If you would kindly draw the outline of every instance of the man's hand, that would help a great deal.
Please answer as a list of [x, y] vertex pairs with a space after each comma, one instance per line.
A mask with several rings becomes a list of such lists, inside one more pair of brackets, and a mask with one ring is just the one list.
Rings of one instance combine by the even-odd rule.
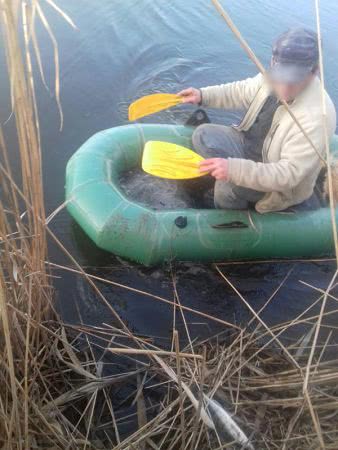
[[200, 172], [207, 172], [218, 180], [228, 181], [228, 160], [223, 158], [211, 158], [205, 160], [201, 162], [199, 166]]
[[191, 87], [191, 88], [186, 89], [181, 91], [177, 94], [178, 96], [182, 97], [182, 102], [185, 103], [197, 104], [198, 105], [201, 101], [201, 93], [199, 89], [196, 89]]

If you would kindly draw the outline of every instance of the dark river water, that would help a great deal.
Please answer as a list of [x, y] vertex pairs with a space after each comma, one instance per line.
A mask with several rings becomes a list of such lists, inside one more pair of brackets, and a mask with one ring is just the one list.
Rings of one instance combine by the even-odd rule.
[[[199, 87], [253, 76], [257, 71], [216, 11], [209, 0], [59, 0], [58, 4], [74, 21], [79, 30], [74, 30], [45, 3], [44, 7], [58, 42], [61, 71], [61, 97], [64, 115], [64, 128], [59, 132], [59, 119], [54, 99], [38, 81], [37, 86], [42, 134], [44, 175], [47, 215], [64, 202], [64, 174], [67, 161], [80, 145], [96, 131], [127, 123], [127, 108], [129, 103], [142, 95], [156, 91], [175, 92], [189, 86]], [[244, 324], [252, 315], [212, 266], [184, 264], [148, 269], [123, 261], [96, 248], [63, 209], [51, 223], [51, 227], [65, 246], [89, 273], [173, 300], [174, 283], [182, 304], [225, 320]], [[223, 266], [223, 271], [256, 311], [260, 308], [286, 277], [286, 281], [261, 316], [269, 323], [276, 323], [293, 318], [314, 301], [318, 294], [301, 284], [299, 279], [319, 287], [326, 287], [335, 267], [331, 262], [315, 263], [268, 263]], [[231, 16], [259, 58], [268, 65], [273, 38], [288, 27], [296, 25], [315, 27], [314, 0], [255, 0], [237, 0], [223, 2]], [[166, 340], [173, 325], [172, 307], [144, 295], [103, 283], [98, 283], [103, 293], [133, 331]], [[108, 309], [102, 305], [81, 277], [58, 269], [56, 283], [60, 311], [65, 322], [95, 324], [112, 323], [112, 316]], [[338, 106], [338, 1], [322, 0], [321, 11], [326, 83], [329, 93]], [[53, 91], [53, 57], [51, 44], [45, 31], [39, 25], [38, 34], [47, 83]], [[194, 314], [187, 314], [187, 321], [193, 336], [205, 336], [222, 330], [221, 325]], [[193, 107], [177, 108], [146, 118], [146, 122], [183, 123], [192, 111]], [[3, 124], [10, 114], [5, 76], [2, 70], [0, 76], [2, 99], [0, 120]], [[232, 123], [234, 114], [209, 110], [211, 120], [220, 123]], [[50, 259], [57, 264], [71, 265], [53, 245], [50, 250]], [[10, 140], [12, 135], [13, 118], [4, 125]]]

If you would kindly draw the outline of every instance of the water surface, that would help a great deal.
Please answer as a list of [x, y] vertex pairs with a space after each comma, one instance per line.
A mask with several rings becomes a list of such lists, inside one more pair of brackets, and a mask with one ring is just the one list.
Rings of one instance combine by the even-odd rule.
[[[50, 213], [64, 201], [64, 173], [67, 160], [86, 139], [99, 130], [127, 123], [127, 108], [129, 103], [140, 96], [157, 91], [174, 92], [190, 86], [200, 87], [245, 78], [256, 74], [257, 70], [219, 16], [209, 0], [114, 0], [62, 0], [57, 3], [71, 16], [79, 30], [74, 31], [46, 5], [45, 9], [58, 41], [61, 67], [61, 97], [64, 114], [64, 128], [59, 132], [59, 118], [54, 99], [39, 82], [37, 86], [41, 123], [47, 212]], [[63, 209], [50, 224], [66, 247], [90, 273], [173, 300], [174, 285], [183, 304], [225, 320], [243, 324], [252, 316], [235, 293], [211, 266], [184, 264], [148, 269], [123, 261], [96, 248]], [[287, 277], [263, 315], [268, 324], [294, 318], [319, 295], [302, 285], [300, 280], [325, 288], [334, 271], [330, 263], [266, 263], [262, 264], [226, 266], [222, 269], [256, 311], [261, 307]], [[290, 26], [301, 25], [315, 27], [314, 2], [307, 0], [281, 0], [277, 2], [266, 0], [240, 0], [224, 2], [228, 12], [262, 62], [268, 65], [273, 39]], [[173, 313], [170, 307], [144, 295], [99, 282], [100, 288], [109, 301], [133, 330], [141, 334], [160, 337], [165, 341], [173, 327]], [[56, 274], [63, 277], [57, 281], [60, 310], [65, 321], [97, 324], [112, 322], [111, 313], [99, 302], [82, 278], [59, 270]], [[338, 2], [331, 0], [323, 0], [321, 8], [322, 29], [324, 44], [325, 75], [327, 88], [334, 101], [338, 105]], [[223, 326], [189, 313], [187, 319], [192, 335], [203, 336], [220, 331]], [[180, 107], [146, 118], [143, 122], [183, 123], [194, 107]], [[52, 47], [44, 30], [40, 26], [38, 32], [48, 85], [52, 88], [53, 80]], [[0, 73], [2, 99], [0, 110], [2, 124], [10, 115], [5, 75]], [[213, 110], [208, 112], [213, 122], [229, 124], [238, 118], [236, 114]], [[50, 253], [52, 261], [61, 264], [70, 264], [60, 252], [52, 246]], [[13, 118], [4, 125], [8, 135], [12, 136]], [[182, 323], [178, 322], [178, 326], [183, 333]]]

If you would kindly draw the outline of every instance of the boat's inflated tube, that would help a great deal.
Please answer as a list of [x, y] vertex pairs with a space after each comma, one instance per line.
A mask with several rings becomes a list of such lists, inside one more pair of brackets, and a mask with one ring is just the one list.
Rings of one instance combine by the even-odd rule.
[[[189, 127], [170, 125], [130, 125], [105, 130], [96, 134], [83, 144], [68, 162], [66, 174], [66, 199], [69, 212], [91, 239], [101, 248], [126, 258], [148, 265], [153, 265], [173, 258], [188, 261], [210, 261], [287, 258], [319, 257], [333, 253], [333, 242], [330, 212], [327, 207], [314, 211], [291, 213], [270, 213], [262, 215], [252, 211], [206, 210], [189, 209], [156, 211], [141, 205], [125, 197], [119, 186], [120, 173], [141, 165], [142, 150], [147, 140], [161, 140], [191, 147], [191, 136], [193, 129]], [[333, 146], [338, 147], [338, 140], [335, 136]]]

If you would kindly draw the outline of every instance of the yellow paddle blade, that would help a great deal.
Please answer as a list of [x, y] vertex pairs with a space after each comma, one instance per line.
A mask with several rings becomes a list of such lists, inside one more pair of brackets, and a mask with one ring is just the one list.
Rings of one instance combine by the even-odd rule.
[[141, 98], [132, 103], [129, 107], [128, 114], [129, 121], [133, 121], [145, 116], [149, 115], [176, 105], [182, 102], [182, 98], [177, 95], [173, 94], [152, 94]]
[[158, 141], [148, 141], [144, 147], [142, 163], [142, 167], [145, 172], [158, 177], [170, 179], [184, 179], [197, 178], [206, 174], [199, 172], [199, 163], [205, 159], [188, 148], [171, 143]]

